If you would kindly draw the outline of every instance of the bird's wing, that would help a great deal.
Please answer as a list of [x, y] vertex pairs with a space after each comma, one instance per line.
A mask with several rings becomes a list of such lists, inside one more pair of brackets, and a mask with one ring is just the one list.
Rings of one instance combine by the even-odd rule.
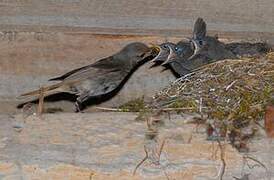
[[183, 64], [182, 64], [178, 61], [174, 61], [174, 62], [170, 64], [170, 65], [174, 72], [180, 76], [181, 77], [191, 72], [190, 70], [183, 66]]
[[213, 37], [208, 36], [207, 38], [208, 48], [207, 54], [210, 60], [211, 59], [210, 63], [211, 62], [213, 62], [224, 59], [232, 59], [236, 58], [235, 54], [229, 49], [226, 47], [224, 43], [218, 40]]
[[89, 95], [94, 96], [96, 96], [109, 93], [110, 92], [114, 90], [119, 87], [120, 84], [124, 81], [128, 74], [124, 71], [118, 71], [114, 72], [110, 72], [104, 76], [100, 76], [102, 77], [98, 79], [96, 79], [96, 84], [100, 84], [98, 86], [94, 86], [94, 88], [92, 94]]
[[205, 21], [201, 18], [198, 18], [195, 23], [194, 25], [193, 36], [194, 39], [201, 39], [205, 37], [206, 35], [206, 25]]
[[197, 54], [191, 57], [184, 61], [182, 61], [180, 62], [183, 67], [191, 71], [192, 71], [204, 65], [209, 64], [211, 60], [208, 56], [207, 54], [202, 52], [201, 54]]
[[107, 69], [111, 70], [112, 68], [113, 70], [117, 67], [114, 66], [116, 65], [114, 61], [113, 63], [113, 57], [112, 56], [105, 58], [98, 61], [92, 64], [79, 68], [75, 69], [64, 74], [58, 77], [56, 77], [48, 80], [51, 81], [61, 81], [76, 73], [77, 73], [88, 70], [89, 69], [95, 68], [98, 69]]
[[75, 69], [64, 74], [60, 76], [53, 78], [49, 79], [49, 81], [61, 81], [73, 74], [82, 70], [88, 69], [90, 66], [91, 65], [89, 65], [79, 68]]
[[233, 42], [235, 43], [231, 43], [225, 44], [226, 49], [230, 50], [232, 52], [237, 56], [255, 56], [262, 55], [268, 52], [271, 48], [265, 43], [255, 43], [241, 42], [243, 43]]
[[70, 89], [75, 89], [77, 95], [79, 95], [78, 99], [81, 103], [91, 97], [97, 97], [103, 95], [105, 95], [113, 91], [119, 87], [126, 78], [128, 74], [128, 72], [123, 70], [113, 69], [97, 69], [93, 68], [82, 72], [74, 74], [70, 76], [63, 81], [63, 83], [70, 86]]

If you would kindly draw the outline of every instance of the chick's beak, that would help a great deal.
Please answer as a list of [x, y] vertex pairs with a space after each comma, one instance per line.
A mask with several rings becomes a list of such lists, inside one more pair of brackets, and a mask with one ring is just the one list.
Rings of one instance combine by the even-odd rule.
[[188, 58], [188, 60], [192, 60], [193, 59], [199, 55], [201, 51], [201, 48], [198, 42], [196, 41], [198, 40], [192, 40], [194, 39], [190, 40], [194, 47], [194, 51], [193, 55]]
[[154, 45], [152, 46], [156, 49], [157, 53], [157, 57], [156, 55], [153, 60], [151, 62], [157, 63], [160, 62], [160, 63], [164, 62], [167, 58], [169, 54], [169, 50], [167, 50], [163, 49], [160, 45]]
[[170, 46], [168, 46], [169, 48], [169, 54], [166, 61], [165, 60], [163, 64], [162, 62], [162, 65], [166, 65], [176, 60], [177, 59], [177, 55], [174, 51]]

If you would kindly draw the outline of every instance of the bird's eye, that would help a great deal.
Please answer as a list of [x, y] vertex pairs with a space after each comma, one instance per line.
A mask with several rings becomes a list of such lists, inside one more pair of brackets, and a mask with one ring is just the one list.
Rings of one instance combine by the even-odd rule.
[[199, 45], [203, 46], [201, 45], [203, 45], [203, 41], [201, 40], [198, 41]]
[[181, 50], [180, 48], [176, 47], [175, 48], [176, 53], [177, 52]]
[[183, 48], [177, 47], [174, 48], [175, 52], [179, 52], [179, 53], [183, 51]]
[[166, 50], [168, 47], [167, 45], [163, 45], [163, 46]]

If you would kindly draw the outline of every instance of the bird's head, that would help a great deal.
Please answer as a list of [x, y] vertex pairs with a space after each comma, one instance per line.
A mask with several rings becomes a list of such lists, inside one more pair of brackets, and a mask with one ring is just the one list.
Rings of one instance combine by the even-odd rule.
[[190, 41], [191, 47], [193, 51], [192, 57], [191, 55], [188, 59], [190, 60], [200, 55], [205, 54], [207, 53], [209, 45], [208, 41], [205, 39], [191, 39]]
[[201, 18], [198, 18], [195, 22], [193, 32], [193, 37], [189, 40], [191, 44], [191, 46], [194, 52], [193, 55], [188, 59], [192, 59], [201, 54], [205, 53], [207, 51], [208, 47], [208, 37], [206, 35], [206, 25], [205, 21]]
[[166, 43], [162, 43], [161, 45], [153, 45], [157, 50], [158, 48], [158, 52], [159, 52], [156, 57], [152, 60], [152, 62], [157, 63], [162, 63], [167, 60], [168, 56], [170, 53], [170, 51], [169, 46], [174, 47], [175, 45], [174, 43], [168, 42], [164, 42]]
[[176, 61], [181, 61], [189, 58], [193, 53], [193, 51], [189, 42], [184, 40], [177, 43], [178, 44], [171, 46], [172, 45], [168, 45], [169, 50], [169, 54], [166, 60], [165, 61], [162, 65], [164, 65], [172, 63]]
[[169, 53], [166, 60], [162, 63], [162, 65], [166, 65], [171, 63], [179, 59], [180, 54], [178, 54], [182, 52], [182, 49], [178, 46], [177, 45], [173, 46], [168, 45], [169, 51]]
[[121, 50], [120, 54], [122, 54], [126, 59], [131, 61], [134, 64], [138, 64], [149, 59], [147, 58], [151, 56], [151, 57], [156, 56], [157, 52], [158, 54], [158, 49], [155, 47], [148, 47], [148, 46], [144, 44], [139, 42], [134, 42], [136, 43], [131, 43], [129, 44]]

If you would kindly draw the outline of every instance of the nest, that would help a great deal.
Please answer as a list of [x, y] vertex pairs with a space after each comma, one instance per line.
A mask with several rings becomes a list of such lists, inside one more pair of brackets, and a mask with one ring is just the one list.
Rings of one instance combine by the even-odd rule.
[[190, 111], [207, 115], [208, 119], [212, 119], [222, 125], [226, 132], [241, 132], [241, 128], [245, 127], [252, 122], [256, 123], [257, 121], [261, 120], [265, 112], [264, 107], [269, 103], [273, 103], [274, 68], [274, 52], [270, 52], [266, 57], [256, 58], [247, 58], [231, 60], [223, 60], [203, 67], [192, 73], [178, 79], [169, 86], [154, 96], [153, 107], [162, 108], [187, 109]]

